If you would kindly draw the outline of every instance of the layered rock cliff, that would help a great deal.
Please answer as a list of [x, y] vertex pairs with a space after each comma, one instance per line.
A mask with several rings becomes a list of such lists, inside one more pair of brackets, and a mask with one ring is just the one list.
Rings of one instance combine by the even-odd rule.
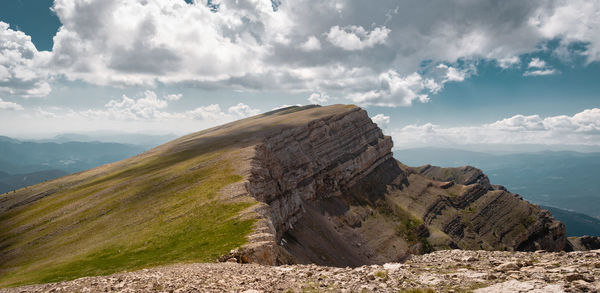
[[428, 166], [412, 168], [403, 165], [392, 158], [392, 142], [370, 119], [365, 111], [359, 108], [348, 108], [343, 111], [310, 120], [304, 124], [281, 128], [264, 136], [254, 148], [250, 172], [245, 187], [247, 192], [263, 204], [257, 211], [262, 217], [248, 245], [230, 255], [244, 261], [267, 263], [315, 263], [331, 265], [349, 266], [401, 260], [412, 254], [450, 248], [500, 250], [541, 250], [558, 251], [566, 248], [565, 226], [554, 220], [549, 212], [540, 209], [498, 185], [491, 185], [486, 175], [474, 167], [444, 168]]

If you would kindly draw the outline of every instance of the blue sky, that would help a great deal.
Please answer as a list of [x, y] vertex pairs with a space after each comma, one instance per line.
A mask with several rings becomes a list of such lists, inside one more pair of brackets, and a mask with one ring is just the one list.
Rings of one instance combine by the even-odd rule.
[[387, 133], [393, 136], [397, 147], [530, 144], [571, 148], [600, 147], [600, 1], [477, 1], [416, 3], [412, 1], [381, 1], [377, 6], [358, 1], [284, 1], [274, 10], [271, 1], [253, 1], [113, 0], [7, 0], [0, 5], [0, 73], [0, 135], [20, 137], [44, 137], [66, 132], [108, 131], [183, 134], [286, 105], [352, 103], [362, 106]]

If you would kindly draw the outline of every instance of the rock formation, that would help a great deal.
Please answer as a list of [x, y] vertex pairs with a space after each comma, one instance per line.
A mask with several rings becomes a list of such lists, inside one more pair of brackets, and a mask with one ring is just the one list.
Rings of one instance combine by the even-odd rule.
[[592, 250], [596, 250], [600, 249], [600, 237], [588, 236], [583, 236], [579, 237], [570, 237], [568, 238], [569, 250], [583, 251]]
[[537, 250], [559, 251], [565, 249], [567, 244], [564, 225], [554, 220], [549, 212], [540, 209], [498, 185], [492, 185], [485, 174], [473, 167], [447, 168], [428, 166], [412, 168], [403, 165], [392, 158], [392, 142], [369, 118], [366, 112], [359, 108], [350, 108], [344, 111], [320, 117], [298, 126], [279, 129], [265, 136], [255, 147], [249, 176], [245, 185], [249, 194], [264, 204], [256, 211], [263, 216], [248, 245], [223, 258], [235, 257], [240, 260], [269, 264], [292, 263], [314, 263], [330, 265], [349, 266], [402, 260], [412, 254], [447, 248], [532, 251]]

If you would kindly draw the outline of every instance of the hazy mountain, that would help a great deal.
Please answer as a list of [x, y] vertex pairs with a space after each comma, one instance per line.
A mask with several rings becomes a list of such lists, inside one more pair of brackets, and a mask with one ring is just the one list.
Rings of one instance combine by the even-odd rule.
[[55, 169], [64, 171], [68, 173], [84, 170], [108, 163], [120, 160], [143, 152], [146, 148], [139, 146], [114, 143], [88, 142], [45, 143], [26, 141], [20, 141], [12, 139], [4, 139], [0, 141], [0, 171], [12, 174], [21, 174]]
[[92, 168], [136, 155], [144, 151], [147, 147], [125, 144], [94, 142], [64, 142], [66, 143], [22, 141], [0, 135], [0, 194], [48, 180], [63, 176], [67, 174]]
[[61, 170], [45, 170], [29, 173], [12, 175], [4, 172], [0, 172], [0, 194], [14, 190], [24, 187], [32, 185], [45, 181], [57, 178], [69, 174], [65, 171]]
[[82, 134], [80, 133], [68, 133], [60, 134], [48, 139], [30, 140], [30, 141], [43, 143], [44, 142], [64, 143], [67, 142], [102, 142], [111, 143], [128, 144], [142, 146], [146, 148], [150, 148], [167, 142], [176, 138], [177, 136], [170, 134], [158, 135], [135, 133], [125, 133], [100, 131]]
[[586, 235], [595, 236], [600, 236], [600, 220], [596, 218], [580, 213], [569, 211], [564, 210], [553, 207], [544, 206], [540, 206], [541, 208], [549, 210], [555, 218], [559, 220], [565, 224], [566, 228], [567, 236], [582, 236]]

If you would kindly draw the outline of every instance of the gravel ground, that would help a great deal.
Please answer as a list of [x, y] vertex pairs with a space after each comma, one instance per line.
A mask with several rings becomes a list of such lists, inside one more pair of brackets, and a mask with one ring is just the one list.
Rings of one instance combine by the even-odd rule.
[[313, 265], [264, 266], [251, 264], [219, 263], [180, 264], [96, 277], [88, 277], [70, 281], [5, 289], [0, 288], [0, 292], [245, 292], [249, 293], [262, 292], [400, 292], [404, 290], [417, 289], [428, 292], [600, 292], [600, 250], [585, 252], [557, 253], [544, 253], [471, 251], [451, 250], [416, 256], [404, 263], [395, 263], [348, 268], [325, 267]]

